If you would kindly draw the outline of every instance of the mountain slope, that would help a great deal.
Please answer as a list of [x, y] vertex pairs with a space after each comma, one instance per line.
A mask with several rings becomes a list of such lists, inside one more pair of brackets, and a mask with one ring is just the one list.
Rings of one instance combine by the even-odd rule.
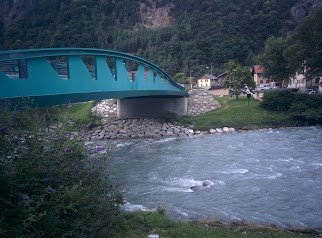
[[191, 69], [198, 74], [205, 73], [206, 66], [212, 66], [215, 72], [229, 59], [234, 59], [245, 65], [251, 65], [254, 57], [261, 49], [269, 36], [286, 34], [290, 30], [313, 8], [321, 5], [321, 0], [243, 0], [171, 0], [57, 0], [3, 0], [0, 4], [0, 41], [2, 50], [11, 49], [50, 47], [88, 47], [112, 49], [135, 54], [145, 58], [159, 65], [171, 74], [181, 71], [188, 73]]

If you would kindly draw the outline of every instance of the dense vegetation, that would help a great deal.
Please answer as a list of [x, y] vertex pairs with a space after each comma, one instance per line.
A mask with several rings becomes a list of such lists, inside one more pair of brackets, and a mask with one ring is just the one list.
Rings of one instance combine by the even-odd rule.
[[303, 22], [296, 27], [293, 33], [283, 37], [270, 37], [266, 42], [263, 51], [259, 57], [259, 62], [265, 67], [266, 76], [273, 79], [281, 85], [288, 82], [289, 78], [295, 75], [296, 72], [304, 74], [307, 80], [312, 80], [322, 76], [322, 23], [322, 6], [313, 11], [310, 15], [303, 20]]
[[[190, 70], [194, 70], [193, 77], [206, 72], [206, 66], [213, 66], [213, 73], [220, 71], [224, 63], [230, 60], [235, 60], [243, 65], [251, 65], [255, 56], [262, 48], [266, 39], [270, 36], [281, 36], [294, 26], [286, 24], [290, 18], [289, 13], [290, 8], [298, 1], [294, 0], [272, 1], [260, 0], [247, 0], [243, 1], [235, 0], [174, 0], [144, 0], [140, 1], [126, 0], [121, 1], [109, 0], [57, 0], [53, 1], [37, 0], [33, 8], [25, 12], [21, 9], [16, 9], [11, 24], [5, 28], [0, 19], [0, 48], [3, 50], [29, 48], [54, 47], [90, 47], [112, 49], [135, 54], [156, 63], [173, 75], [178, 72], [184, 72], [188, 75]], [[170, 16], [174, 19], [172, 25], [155, 29], [147, 29], [140, 26], [139, 4], [143, 2], [150, 8], [170, 6]], [[14, 1], [4, 0], [10, 5]]]
[[[37, 110], [26, 107], [22, 110], [13, 110], [10, 102], [2, 101], [0, 107], [0, 237], [30, 237], [109, 237], [120, 213], [119, 205], [122, 201], [121, 197], [109, 180], [105, 170], [105, 155], [94, 154], [101, 149], [94, 146], [85, 148], [78, 140], [79, 138], [70, 134], [73, 124], [70, 117], [69, 109], [60, 109], [54, 108], [43, 110]], [[88, 155], [90, 150], [92, 156]]]
[[279, 111], [284, 112], [294, 120], [298, 121], [302, 125], [311, 125], [322, 124], [322, 95], [311, 95], [303, 93], [294, 93], [290, 91], [271, 91], [273, 92], [268, 92], [264, 94], [262, 103], [261, 104], [263, 108], [268, 109], [274, 111]]

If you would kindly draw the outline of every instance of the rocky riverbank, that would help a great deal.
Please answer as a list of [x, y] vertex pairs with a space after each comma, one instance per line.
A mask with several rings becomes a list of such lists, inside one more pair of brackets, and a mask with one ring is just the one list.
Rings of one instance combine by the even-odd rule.
[[167, 122], [164, 118], [146, 119], [121, 119], [103, 118], [101, 121], [101, 125], [86, 132], [85, 136], [85, 140], [90, 141], [95, 140], [118, 139], [125, 139], [148, 138], [175, 137], [189, 137], [198, 135], [209, 134], [209, 133], [213, 134], [232, 133], [236, 131], [234, 128], [228, 128], [228, 127], [212, 129], [208, 131], [193, 130], [193, 124], [188, 127], [184, 127], [173, 123]]

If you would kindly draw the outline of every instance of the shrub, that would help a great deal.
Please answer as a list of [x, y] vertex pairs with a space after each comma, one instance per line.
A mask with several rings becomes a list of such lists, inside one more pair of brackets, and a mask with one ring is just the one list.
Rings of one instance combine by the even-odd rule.
[[164, 120], [169, 123], [174, 123], [178, 121], [179, 117], [176, 113], [172, 112], [167, 112], [164, 116]]
[[2, 102], [0, 106], [0, 231], [0, 237], [107, 237], [110, 232], [119, 213], [119, 205], [122, 201], [121, 197], [109, 180], [104, 170], [104, 162], [106, 158], [106, 154], [102, 156], [89, 156], [80, 138], [71, 139], [69, 130], [71, 125], [70, 121], [62, 121], [52, 113], [28, 109], [22, 110], [8, 110], [8, 102]]
[[270, 110], [279, 111], [285, 111], [289, 110], [289, 109], [293, 103], [296, 96], [296, 94], [290, 91], [286, 90], [281, 90], [283, 91], [276, 91], [266, 92], [263, 97], [262, 99], [261, 105], [262, 107]]
[[305, 123], [305, 116], [304, 116], [306, 109], [307, 111], [307, 106], [303, 103], [296, 103], [292, 105], [289, 111], [290, 116], [295, 119], [297, 120]]
[[283, 90], [285, 91], [276, 91], [265, 93], [261, 105], [264, 108], [276, 111], [286, 111], [289, 116], [294, 119], [301, 122], [301, 124], [308, 125], [322, 124], [322, 95], [312, 95], [301, 93], [293, 93], [289, 91]]
[[308, 108], [318, 108], [322, 106], [322, 95], [311, 95], [303, 93], [299, 93], [297, 94], [296, 95], [296, 99], [295, 97], [294, 103], [301, 103], [305, 104]]
[[289, 113], [291, 117], [307, 125], [309, 125], [322, 124], [322, 104], [320, 108], [311, 108], [306, 105], [303, 103], [294, 103], [289, 110]]

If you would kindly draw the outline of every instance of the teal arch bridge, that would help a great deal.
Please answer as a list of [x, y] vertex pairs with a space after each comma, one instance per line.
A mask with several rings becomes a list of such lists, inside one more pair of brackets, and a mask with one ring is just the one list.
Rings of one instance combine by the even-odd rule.
[[0, 99], [18, 99], [24, 97], [32, 97], [39, 106], [53, 105], [111, 98], [164, 97], [185, 97], [187, 94], [182, 86], [178, 84], [163, 70], [156, 65], [148, 61], [133, 55], [115, 51], [99, 49], [69, 48], [47, 48], [45, 49], [35, 49], [4, 51], [0, 51]]

